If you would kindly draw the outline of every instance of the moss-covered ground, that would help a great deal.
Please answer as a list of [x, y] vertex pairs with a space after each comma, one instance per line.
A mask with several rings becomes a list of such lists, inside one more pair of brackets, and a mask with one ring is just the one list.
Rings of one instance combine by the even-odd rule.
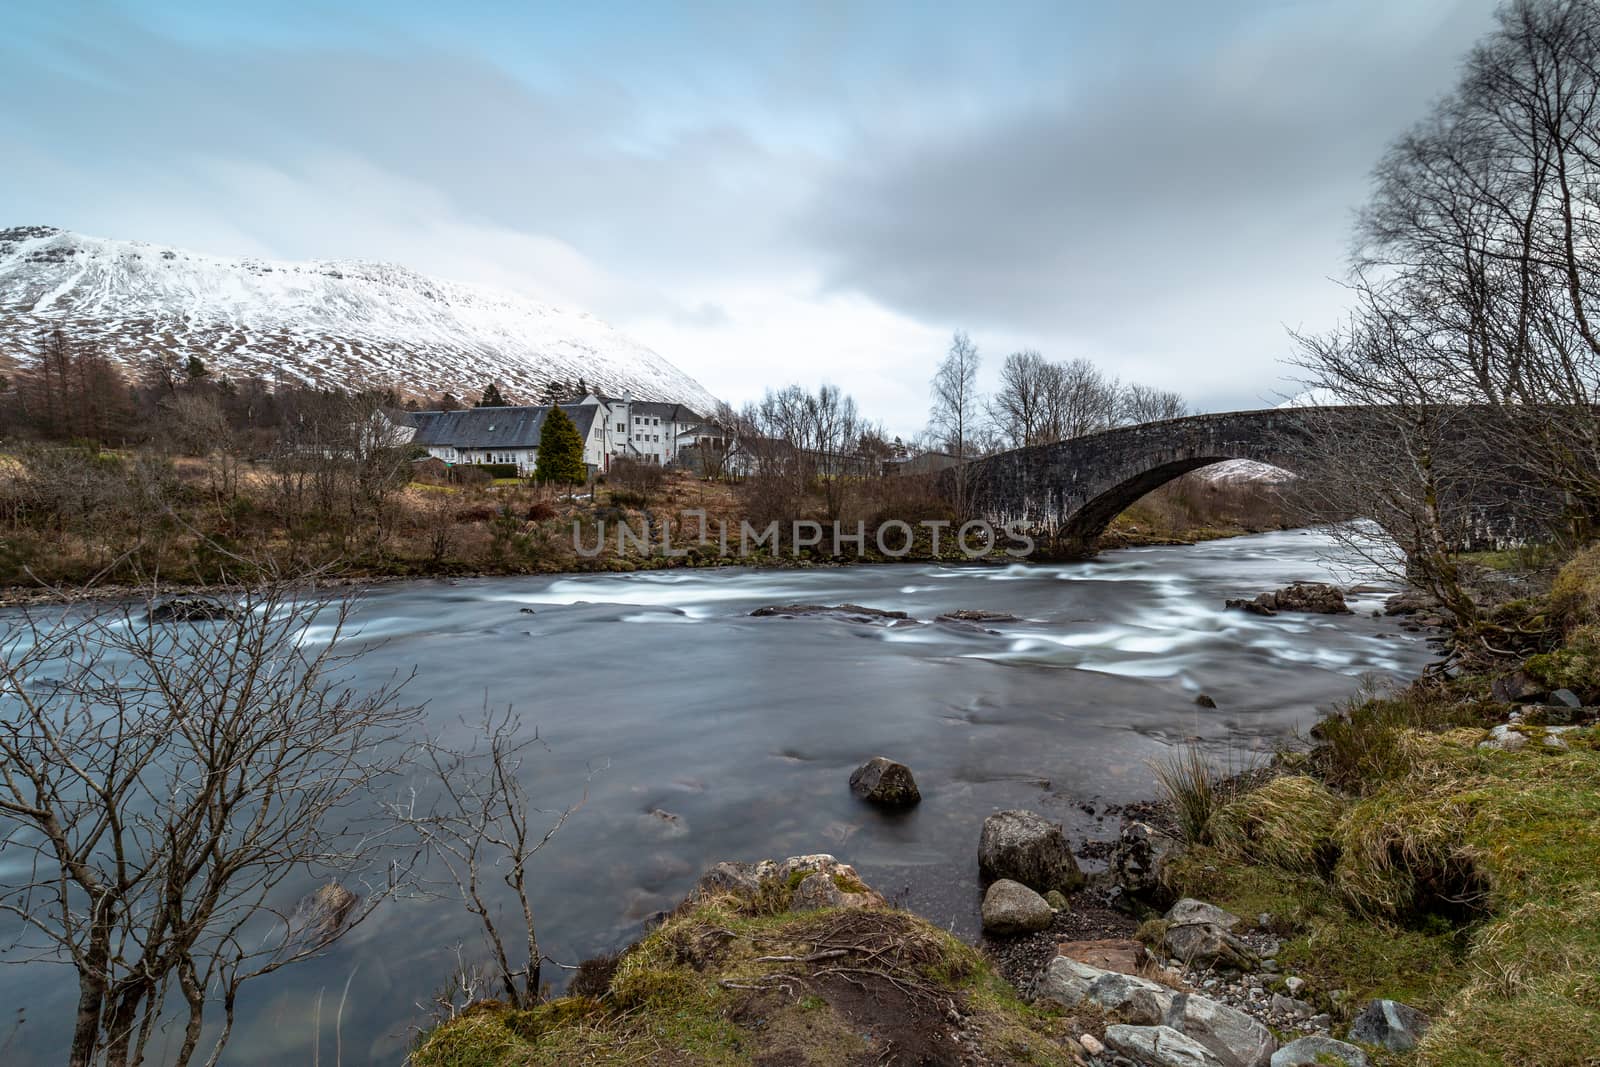
[[415, 1067], [480, 1067], [654, 1064], [711, 1065], [837, 1065], [943, 1061], [960, 1049], [984, 1051], [992, 1063], [1062, 1065], [1081, 1063], [1070, 1022], [1059, 1013], [1027, 1006], [976, 950], [907, 913], [885, 908], [844, 908], [797, 912], [783, 910], [790, 886], [767, 885], [751, 897], [723, 896], [686, 906], [623, 955], [598, 996], [567, 996], [522, 1012], [497, 1003], [481, 1004], [425, 1034], [412, 1056]]

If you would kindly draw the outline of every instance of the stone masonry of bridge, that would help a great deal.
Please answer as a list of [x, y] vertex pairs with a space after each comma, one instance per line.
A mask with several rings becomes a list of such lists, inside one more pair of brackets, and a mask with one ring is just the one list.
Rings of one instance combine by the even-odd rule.
[[[1284, 408], [1200, 415], [1118, 428], [1065, 441], [1013, 450], [976, 461], [966, 468], [976, 510], [998, 525], [1016, 523], [1053, 541], [1056, 553], [1088, 553], [1112, 519], [1147, 493], [1182, 474], [1225, 460], [1251, 460], [1293, 471], [1301, 461], [1293, 446], [1316, 426], [1325, 427], [1340, 418], [1341, 408]], [[1519, 528], [1516, 501], [1474, 503], [1474, 547], [1501, 547], [1523, 540], [1528, 531]], [[1354, 419], [1360, 409], [1346, 409]]]

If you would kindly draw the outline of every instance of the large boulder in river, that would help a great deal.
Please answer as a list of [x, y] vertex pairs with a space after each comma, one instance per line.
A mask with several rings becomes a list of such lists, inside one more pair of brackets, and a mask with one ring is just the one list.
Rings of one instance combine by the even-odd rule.
[[1270, 617], [1280, 612], [1295, 612], [1333, 614], [1352, 614], [1351, 609], [1346, 604], [1343, 593], [1338, 587], [1324, 583], [1297, 582], [1277, 591], [1262, 593], [1250, 600], [1240, 599], [1226, 600], [1225, 608], [1241, 610]]
[[1048, 902], [1041, 896], [1022, 884], [1008, 879], [1000, 879], [990, 885], [983, 898], [981, 914], [983, 928], [986, 933], [997, 935], [1014, 935], [1034, 932], [1048, 927], [1055, 916]]
[[881, 807], [899, 809], [914, 806], [921, 800], [920, 793], [910, 769], [903, 764], [881, 756], [872, 758], [852, 773], [849, 781], [852, 792], [858, 797]]
[[1008, 810], [991, 815], [984, 822], [979, 845], [979, 865], [981, 878], [986, 884], [999, 879], [1011, 879], [1041, 894], [1055, 889], [1067, 894], [1083, 884], [1085, 877], [1075, 860], [1061, 826], [1031, 812], [1020, 810]]

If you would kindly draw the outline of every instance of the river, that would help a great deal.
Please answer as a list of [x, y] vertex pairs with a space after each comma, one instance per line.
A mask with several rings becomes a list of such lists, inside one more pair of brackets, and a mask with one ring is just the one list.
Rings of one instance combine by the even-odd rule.
[[[868, 882], [939, 924], [969, 935], [977, 931], [976, 843], [983, 818], [996, 809], [1025, 806], [1063, 822], [1072, 841], [1114, 837], [1118, 821], [1105, 807], [1153, 795], [1149, 760], [1195, 738], [1225, 763], [1263, 759], [1372, 675], [1409, 679], [1431, 659], [1424, 639], [1372, 614], [1383, 593], [1356, 595], [1354, 616], [1257, 616], [1223, 610], [1223, 601], [1303, 579], [1351, 582], [1364, 577], [1330, 563], [1328, 538], [1290, 531], [1199, 545], [1112, 551], [1091, 562], [1053, 566], [946, 566], [910, 564], [796, 570], [702, 569], [607, 575], [408, 582], [371, 589], [356, 613], [361, 641], [372, 644], [358, 668], [373, 680], [417, 668], [407, 698], [425, 702], [431, 728], [450, 733], [485, 704], [512, 705], [549, 745], [525, 767], [528, 792], [538, 806], [559, 810], [588, 791], [588, 800], [540, 855], [533, 877], [543, 947], [565, 963], [625, 945], [714, 862], [827, 851], [856, 865]], [[333, 1063], [336, 1018], [344, 1064], [399, 1063], [461, 946], [471, 955], [477, 944], [470, 916], [451, 902], [411, 900], [389, 904], [326, 955], [248, 986], [227, 1064], [309, 1063], [319, 996], [323, 1062]], [[0, 970], [0, 994], [27, 1019], [4, 1042], [23, 1062], [55, 1062], [73, 1013], [70, 971], [39, 962]], [[882, 815], [853, 799], [846, 783], [855, 765], [880, 753], [912, 767], [925, 799], [908, 815]], [[885, 626], [819, 618], [750, 618], [755, 607], [798, 602], [862, 604], [908, 612], [916, 621]], [[1012, 613], [1022, 621], [970, 626], [931, 621], [956, 608]], [[1213, 711], [1194, 703], [1202, 691], [1217, 702]]]

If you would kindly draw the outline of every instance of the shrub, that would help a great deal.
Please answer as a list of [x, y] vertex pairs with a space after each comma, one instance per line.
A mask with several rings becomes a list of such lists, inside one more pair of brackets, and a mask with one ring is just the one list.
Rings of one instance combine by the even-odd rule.
[[519, 477], [519, 469], [515, 463], [487, 463], [470, 465], [475, 469], [482, 471], [491, 479], [514, 478]]
[[487, 467], [480, 465], [457, 465], [450, 468], [449, 479], [453, 482], [460, 485], [473, 485], [486, 484], [493, 480], [494, 476]]
[[660, 491], [665, 484], [666, 472], [661, 466], [627, 459], [616, 460], [611, 469], [610, 476], [617, 484], [634, 493], [647, 496]]
[[610, 495], [612, 505], [621, 508], [641, 509], [649, 505], [649, 499], [645, 494], [631, 491], [614, 489]]

